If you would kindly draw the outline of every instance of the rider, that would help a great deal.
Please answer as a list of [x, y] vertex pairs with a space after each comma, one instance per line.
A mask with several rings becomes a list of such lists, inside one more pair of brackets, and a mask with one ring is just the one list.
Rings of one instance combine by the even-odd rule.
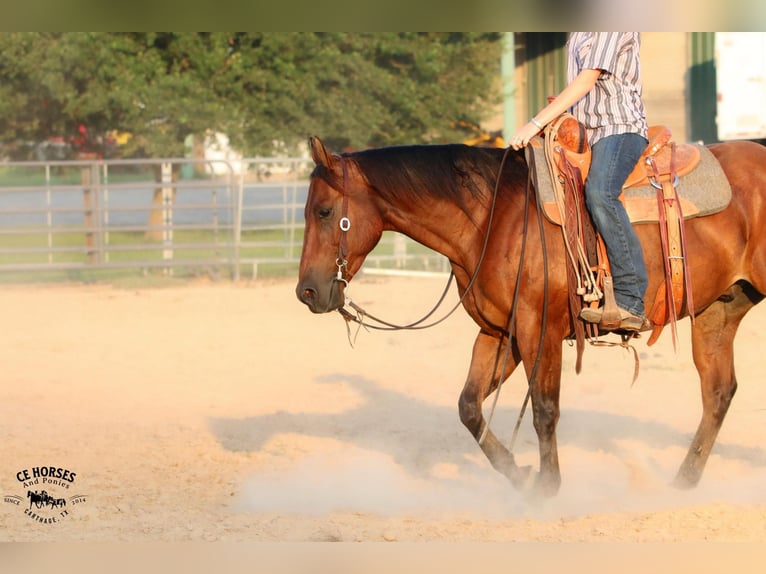
[[[524, 146], [548, 123], [568, 111], [585, 126], [591, 148], [591, 166], [585, 185], [586, 204], [594, 224], [604, 241], [612, 272], [615, 298], [620, 316], [619, 330], [639, 331], [648, 326], [643, 300], [648, 281], [641, 245], [619, 198], [623, 185], [648, 143], [647, 136], [648, 130], [643, 102], [639, 55], [640, 47], [640, 32], [573, 32], [568, 39], [568, 83], [562, 92], [526, 124], [520, 127], [510, 139], [510, 146], [517, 150]], [[587, 322], [600, 323], [603, 308], [584, 308], [580, 316]]]

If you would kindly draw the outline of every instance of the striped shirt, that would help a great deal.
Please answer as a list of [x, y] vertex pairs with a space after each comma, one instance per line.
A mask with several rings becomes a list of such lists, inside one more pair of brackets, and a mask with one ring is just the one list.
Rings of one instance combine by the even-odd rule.
[[584, 69], [600, 69], [601, 74], [593, 89], [572, 107], [570, 111], [587, 129], [591, 145], [603, 137], [625, 133], [637, 133], [646, 138], [648, 130], [642, 98], [642, 85], [639, 55], [640, 47], [640, 32], [573, 32], [568, 41], [568, 64], [567, 73], [569, 83]]

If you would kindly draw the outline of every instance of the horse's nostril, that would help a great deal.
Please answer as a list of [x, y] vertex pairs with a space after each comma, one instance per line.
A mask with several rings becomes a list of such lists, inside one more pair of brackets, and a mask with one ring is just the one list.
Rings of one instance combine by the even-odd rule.
[[311, 288], [303, 288], [299, 294], [299, 298], [303, 303], [308, 303], [314, 300], [316, 295], [316, 291]]

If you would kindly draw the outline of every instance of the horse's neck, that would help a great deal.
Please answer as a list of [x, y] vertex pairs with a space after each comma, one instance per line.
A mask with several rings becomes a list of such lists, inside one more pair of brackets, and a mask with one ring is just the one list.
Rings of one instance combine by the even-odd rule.
[[465, 210], [453, 202], [445, 199], [435, 199], [430, 203], [423, 203], [415, 208], [411, 207], [405, 208], [392, 206], [387, 215], [387, 229], [401, 233], [448, 258], [461, 264], [468, 265], [473, 258], [477, 243], [485, 232], [488, 208], [472, 198], [466, 201], [469, 209]]

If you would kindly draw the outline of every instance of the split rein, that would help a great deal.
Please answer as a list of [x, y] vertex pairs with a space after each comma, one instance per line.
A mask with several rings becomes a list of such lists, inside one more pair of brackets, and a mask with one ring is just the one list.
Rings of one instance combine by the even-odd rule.
[[[350, 344], [353, 346], [350, 327], [350, 322], [356, 322], [362, 327], [380, 330], [413, 330], [430, 328], [444, 321], [460, 307], [475, 283], [487, 252], [503, 170], [511, 148], [507, 147], [504, 153], [499, 167], [491, 201], [487, 227], [479, 259], [467, 286], [458, 301], [446, 315], [430, 323], [425, 323], [443, 303], [454, 278], [454, 271], [451, 271], [447, 284], [441, 296], [434, 307], [420, 319], [405, 325], [397, 325], [375, 317], [348, 299], [348, 305], [354, 310], [355, 314], [342, 307], [338, 310], [346, 322]], [[525, 191], [525, 208], [521, 250], [512, 306], [505, 329], [498, 339], [498, 345], [492, 377], [492, 381], [498, 381], [492, 406], [481, 434], [477, 443], [482, 444], [489, 429], [499, 396], [500, 387], [510, 359], [512, 347], [511, 340], [515, 326], [518, 301], [521, 285], [521, 278], [524, 262], [529, 216], [529, 206], [533, 185], [534, 155], [527, 147], [525, 151], [528, 169], [528, 175]], [[536, 200], [538, 225], [540, 232], [544, 274], [544, 298], [542, 315], [543, 319], [536, 358], [528, 380], [527, 392], [518, 416], [508, 450], [512, 450], [531, 395], [531, 391], [538, 372], [543, 350], [543, 343], [546, 331], [548, 303], [548, 264], [541, 201]], [[351, 222], [348, 217], [347, 168], [346, 159], [342, 157], [343, 181], [343, 195], [342, 212], [339, 224], [341, 232], [338, 257], [336, 261], [338, 269], [335, 280], [343, 283], [347, 290], [349, 283], [344, 277], [344, 270], [347, 271], [347, 233], [351, 227]], [[503, 341], [506, 336], [508, 341], [503, 354]], [[375, 321], [377, 325], [366, 323], [367, 319]]]

